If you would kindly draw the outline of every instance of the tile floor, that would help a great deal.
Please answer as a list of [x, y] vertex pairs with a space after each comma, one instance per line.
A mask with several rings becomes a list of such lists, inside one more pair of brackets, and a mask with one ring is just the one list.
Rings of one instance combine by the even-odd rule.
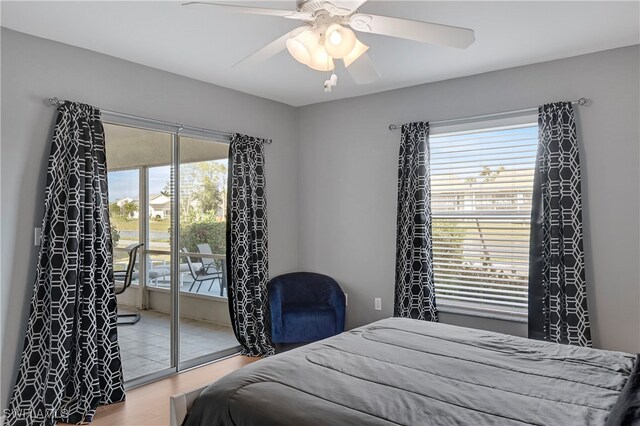
[[[129, 380], [170, 367], [170, 319], [169, 315], [155, 311], [140, 311], [141, 317], [140, 321], [134, 325], [128, 326], [118, 326], [118, 334], [122, 356], [124, 379]], [[180, 344], [182, 361], [232, 348], [238, 345], [231, 327], [189, 319], [181, 319], [181, 340]], [[126, 313], [122, 309], [120, 313]]]

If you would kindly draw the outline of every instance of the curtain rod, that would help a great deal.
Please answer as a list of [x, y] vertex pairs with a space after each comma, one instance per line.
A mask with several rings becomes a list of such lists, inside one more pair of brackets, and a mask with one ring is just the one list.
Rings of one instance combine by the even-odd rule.
[[[110, 115], [153, 123], [175, 127], [178, 132], [184, 130], [222, 137], [223, 138], [230, 139], [232, 133], [208, 129], [176, 123], [169, 122], [162, 120], [145, 117], [98, 108], [100, 111]], [[49, 105], [58, 107], [66, 102], [56, 97], [48, 98]], [[269, 139], [265, 139], [265, 144], [271, 144], [273, 140]]]
[[[506, 115], [537, 111], [539, 107], [533, 107], [524, 109], [502, 112], [481, 115], [466, 117], [435, 121], [429, 122], [430, 125], [438, 125], [462, 121], [495, 117]], [[581, 98], [576, 101], [571, 102], [572, 105], [580, 105], [582, 106], [591, 104], [591, 100], [585, 98]], [[403, 125], [390, 124], [388, 127], [390, 131], [392, 131], [400, 128]]]

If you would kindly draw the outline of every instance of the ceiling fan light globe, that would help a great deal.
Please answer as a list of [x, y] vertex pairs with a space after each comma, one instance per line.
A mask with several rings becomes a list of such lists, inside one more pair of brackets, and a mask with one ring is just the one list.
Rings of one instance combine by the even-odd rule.
[[350, 53], [343, 58], [344, 63], [346, 68], [350, 65], [370, 48], [358, 40], [356, 40], [356, 44]]
[[327, 54], [333, 58], [339, 59], [344, 57], [350, 53], [356, 44], [357, 39], [353, 31], [336, 23], [329, 25], [326, 31], [324, 44]]
[[286, 45], [290, 55], [299, 62], [307, 65], [311, 62], [313, 51], [318, 47], [319, 37], [314, 31], [306, 30], [296, 36], [287, 40]]
[[304, 44], [298, 40], [294, 39], [289, 39], [286, 43], [287, 49], [293, 58], [299, 62], [306, 65], [310, 64], [311, 58], [311, 54]]
[[337, 46], [342, 42], [342, 36], [341, 36], [339, 31], [334, 31], [330, 34], [329, 39], [329, 41], [332, 45]]
[[324, 71], [322, 72], [331, 71], [334, 69], [334, 63], [332, 59], [321, 45], [318, 45], [312, 52], [311, 56], [311, 60], [308, 66], [313, 69], [317, 71]]

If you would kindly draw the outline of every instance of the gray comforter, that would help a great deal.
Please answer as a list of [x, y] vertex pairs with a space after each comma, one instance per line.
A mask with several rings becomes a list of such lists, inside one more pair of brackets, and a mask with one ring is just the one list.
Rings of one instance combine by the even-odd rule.
[[514, 425], [602, 425], [619, 396], [636, 363], [635, 357], [630, 354], [554, 344], [489, 332], [414, 320], [394, 318], [383, 320], [304, 347], [256, 362], [222, 378], [207, 388], [196, 401], [185, 422], [185, 426], [242, 425]]

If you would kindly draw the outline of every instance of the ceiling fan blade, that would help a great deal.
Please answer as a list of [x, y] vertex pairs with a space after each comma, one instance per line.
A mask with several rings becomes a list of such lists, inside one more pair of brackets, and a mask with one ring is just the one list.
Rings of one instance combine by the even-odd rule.
[[474, 31], [470, 29], [420, 21], [383, 16], [364, 14], [355, 14], [350, 19], [349, 25], [355, 30], [360, 31], [395, 37], [427, 43], [437, 44], [459, 48], [466, 48], [472, 44], [475, 40]]
[[373, 83], [381, 77], [377, 69], [368, 54], [364, 53], [355, 61], [346, 68], [348, 72], [356, 84], [361, 85]]
[[301, 26], [289, 32], [253, 53], [233, 65], [234, 68], [239, 65], [248, 66], [253, 66], [266, 61], [277, 54], [286, 49], [286, 43], [289, 38], [294, 37], [302, 31], [308, 28], [308, 26]]
[[368, 0], [330, 0], [324, 2], [324, 8], [329, 11], [330, 14], [336, 16], [347, 16], [355, 11], [363, 4]]
[[205, 5], [213, 7], [221, 11], [226, 11], [236, 13], [252, 14], [272, 16], [282, 17], [290, 19], [308, 20], [312, 19], [312, 14], [304, 13], [294, 11], [265, 8], [261, 8], [215, 3], [194, 1], [192, 2], [188, 2], [182, 3], [182, 6], [201, 5]]

